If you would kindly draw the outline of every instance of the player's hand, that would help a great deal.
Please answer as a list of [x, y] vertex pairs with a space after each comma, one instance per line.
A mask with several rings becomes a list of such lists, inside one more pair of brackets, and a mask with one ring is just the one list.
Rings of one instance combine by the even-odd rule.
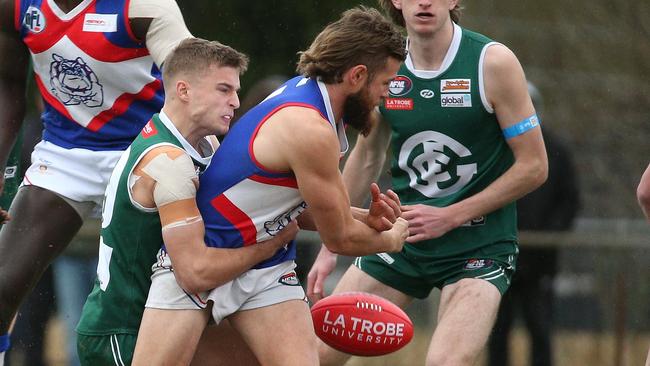
[[384, 251], [389, 252], [399, 252], [402, 250], [404, 243], [409, 236], [409, 225], [407, 221], [399, 216], [395, 222], [390, 230], [387, 231], [381, 234], [384, 235], [388, 235], [388, 248]]
[[321, 245], [321, 249], [308, 274], [307, 281], [307, 295], [311, 303], [313, 304], [324, 297], [324, 291], [323, 289], [325, 281], [334, 269], [336, 267], [337, 255], [331, 252], [323, 245]]
[[11, 219], [11, 218], [8, 212], [5, 210], [1, 208], [0, 209], [0, 225], [4, 224], [5, 223]]
[[278, 232], [275, 236], [270, 239], [260, 243], [269, 247], [272, 257], [279, 249], [283, 247], [288, 243], [295, 238], [299, 230], [297, 222], [293, 220], [284, 228]]
[[410, 235], [406, 240], [409, 244], [429, 239], [437, 238], [443, 235], [457, 226], [453, 221], [453, 217], [449, 215], [449, 210], [443, 206], [443, 208], [419, 204], [417, 205], [410, 205], [402, 206], [402, 217], [408, 220]]
[[397, 218], [401, 216], [401, 204], [398, 196], [392, 190], [388, 190], [385, 194], [380, 192], [379, 186], [375, 183], [372, 183], [370, 187], [371, 197], [371, 201], [367, 218], [366, 219], [366, 224], [370, 227], [378, 231], [385, 231], [391, 229]]

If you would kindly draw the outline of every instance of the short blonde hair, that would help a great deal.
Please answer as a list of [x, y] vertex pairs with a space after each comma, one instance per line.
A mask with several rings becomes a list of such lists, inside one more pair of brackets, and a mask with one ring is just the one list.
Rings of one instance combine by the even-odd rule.
[[232, 67], [239, 70], [240, 74], [244, 73], [248, 66], [248, 57], [244, 54], [228, 46], [215, 41], [210, 41], [199, 38], [187, 38], [180, 43], [166, 58], [163, 64], [163, 81], [170, 79], [180, 73], [197, 73], [205, 71], [212, 65], [216, 65], [222, 67]]

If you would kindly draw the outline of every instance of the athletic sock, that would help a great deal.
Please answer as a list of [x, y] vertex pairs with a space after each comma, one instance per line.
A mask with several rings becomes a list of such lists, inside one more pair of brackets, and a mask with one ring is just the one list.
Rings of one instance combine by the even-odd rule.
[[5, 335], [0, 336], [0, 366], [4, 366], [4, 359], [6, 351], [9, 349], [10, 345], [10, 337], [9, 333], [3, 334]]

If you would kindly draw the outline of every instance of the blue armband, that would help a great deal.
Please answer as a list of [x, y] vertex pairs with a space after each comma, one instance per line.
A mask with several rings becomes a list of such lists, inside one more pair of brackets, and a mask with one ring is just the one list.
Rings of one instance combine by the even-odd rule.
[[502, 130], [504, 137], [508, 139], [518, 136], [538, 126], [539, 126], [540, 122], [536, 114], [535, 114], [521, 121]]
[[0, 337], [0, 352], [4, 352], [8, 350], [10, 346], [10, 334], [8, 333], [1, 336]]

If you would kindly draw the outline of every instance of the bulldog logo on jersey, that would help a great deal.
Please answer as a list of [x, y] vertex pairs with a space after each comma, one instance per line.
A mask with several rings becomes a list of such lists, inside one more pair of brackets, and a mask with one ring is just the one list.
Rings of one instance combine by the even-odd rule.
[[27, 28], [33, 33], [38, 33], [42, 32], [45, 28], [46, 23], [45, 18], [43, 14], [39, 8], [33, 6], [29, 6], [23, 18], [23, 25]]
[[80, 56], [73, 60], [67, 59], [57, 54], [52, 54], [53, 61], [50, 65], [50, 84], [52, 93], [66, 106], [83, 104], [88, 107], [100, 107], [103, 103], [103, 88], [98, 79], [97, 76]]
[[300, 203], [300, 204], [286, 212], [276, 217], [271, 221], [266, 221], [264, 225], [265, 230], [269, 235], [274, 236], [278, 234], [278, 232], [285, 228], [285, 227], [301, 213], [306, 209], [307, 205], [305, 202]]
[[455, 165], [455, 169], [450, 169], [451, 164], [460, 158], [471, 157], [471, 151], [451, 137], [435, 131], [423, 131], [412, 136], [403, 143], [399, 155], [398, 166], [408, 174], [410, 179], [409, 186], [429, 198], [445, 197], [458, 192], [471, 181], [472, 177], [477, 173], [477, 163]]
[[391, 95], [395, 96], [399, 96], [407, 94], [411, 90], [412, 86], [412, 82], [407, 76], [399, 75], [389, 83], [389, 91]]

